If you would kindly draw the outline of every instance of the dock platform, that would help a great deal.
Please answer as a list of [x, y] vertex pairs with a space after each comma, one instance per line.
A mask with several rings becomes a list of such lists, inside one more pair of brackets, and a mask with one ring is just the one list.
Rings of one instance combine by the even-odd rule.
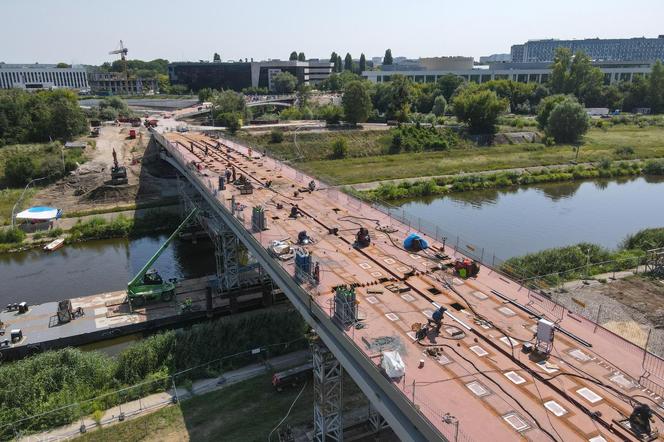
[[[25, 313], [3, 310], [0, 314], [5, 333], [0, 338], [0, 361], [14, 360], [43, 351], [71, 346], [78, 346], [139, 332], [150, 332], [180, 324], [196, 321], [203, 318], [271, 304], [278, 294], [272, 290], [271, 286], [255, 283], [233, 292], [220, 295], [213, 292], [211, 308], [208, 312], [206, 300], [206, 289], [212, 276], [179, 281], [176, 285], [176, 296], [171, 302], [152, 302], [131, 312], [126, 300], [126, 290], [115, 291], [71, 299], [73, 311], [81, 310], [83, 314], [65, 323], [60, 323], [57, 316], [58, 302], [48, 302], [32, 306]], [[189, 296], [192, 300], [191, 311], [181, 312], [180, 304]], [[21, 329], [22, 338], [12, 344], [10, 334], [15, 329]]]

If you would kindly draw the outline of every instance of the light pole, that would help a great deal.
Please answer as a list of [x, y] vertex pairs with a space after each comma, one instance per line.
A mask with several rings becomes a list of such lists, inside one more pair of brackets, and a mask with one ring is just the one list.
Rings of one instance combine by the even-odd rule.
[[22, 200], [25, 193], [31, 184], [37, 181], [39, 181], [48, 178], [46, 177], [40, 177], [42, 178], [37, 178], [30, 181], [25, 187], [22, 193], [19, 198], [14, 205], [12, 209], [12, 228], [16, 227], [15, 226], [15, 212], [16, 208], [20, 202]]

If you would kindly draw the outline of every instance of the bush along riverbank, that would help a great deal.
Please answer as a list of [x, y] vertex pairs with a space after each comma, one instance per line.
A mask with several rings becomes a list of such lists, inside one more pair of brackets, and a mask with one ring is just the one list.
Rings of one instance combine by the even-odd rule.
[[462, 192], [475, 190], [490, 189], [532, 184], [569, 181], [587, 179], [624, 177], [645, 175], [650, 176], [664, 176], [664, 160], [653, 160], [648, 162], [632, 161], [623, 161], [619, 162], [603, 161], [597, 164], [571, 166], [559, 168], [545, 168], [534, 171], [527, 171], [519, 172], [513, 171], [482, 174], [474, 174], [434, 178], [426, 180], [406, 181], [397, 184], [391, 183], [383, 183], [373, 190], [358, 192], [362, 198], [375, 199], [386, 201], [426, 196], [442, 195], [454, 192]]
[[643, 264], [647, 250], [664, 246], [664, 228], [653, 228], [639, 231], [623, 240], [616, 250], [610, 250], [595, 244], [587, 243], [581, 243], [570, 246], [548, 249], [535, 253], [509, 259], [500, 265], [500, 270], [520, 280], [531, 280], [536, 283], [547, 285], [555, 285], [566, 281], [589, 278], [599, 274], [631, 269]]
[[88, 240], [118, 238], [133, 238], [153, 233], [174, 231], [181, 221], [181, 217], [175, 211], [151, 210], [136, 218], [129, 218], [121, 214], [110, 221], [100, 216], [96, 216], [86, 221], [79, 220], [70, 230], [65, 230], [58, 228], [38, 232], [29, 237], [19, 228], [8, 228], [0, 231], [0, 253], [6, 253], [24, 250], [41, 246], [49, 242], [53, 239], [64, 235], [67, 243], [79, 242]]
[[[98, 352], [86, 352], [71, 348], [43, 353], [12, 363], [0, 365], [0, 384], [12, 387], [0, 389], [0, 440], [6, 440], [15, 436], [17, 432], [37, 432], [74, 422], [80, 415], [85, 416], [172, 386], [171, 376], [179, 372], [229, 355], [242, 354], [186, 373], [177, 377], [175, 383], [186, 383], [198, 378], [216, 376], [228, 369], [237, 368], [256, 361], [262, 357], [250, 354], [252, 348], [268, 348], [269, 357], [305, 348], [308, 344], [304, 337], [307, 326], [297, 311], [271, 311], [254, 313], [245, 316], [224, 318], [196, 325], [190, 328], [159, 333], [134, 344], [114, 358]], [[118, 393], [118, 389], [144, 382], [143, 386]], [[40, 414], [44, 415], [10, 425], [20, 419]], [[66, 407], [76, 402], [81, 406]]]

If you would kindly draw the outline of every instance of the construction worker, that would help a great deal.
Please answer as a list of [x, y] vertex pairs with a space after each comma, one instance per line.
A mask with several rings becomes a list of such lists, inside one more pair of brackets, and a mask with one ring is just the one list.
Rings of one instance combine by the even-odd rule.
[[427, 325], [435, 325], [436, 329], [436, 332], [439, 333], [442, 325], [444, 314], [447, 310], [446, 308], [441, 306], [437, 310], [433, 312], [432, 317], [433, 318], [429, 319]]

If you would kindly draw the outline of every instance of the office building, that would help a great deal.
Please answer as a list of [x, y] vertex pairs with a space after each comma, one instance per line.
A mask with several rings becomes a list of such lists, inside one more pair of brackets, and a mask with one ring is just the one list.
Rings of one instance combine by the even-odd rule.
[[83, 66], [61, 67], [51, 64], [12, 64], [0, 63], [0, 89], [20, 88], [30, 90], [65, 88], [81, 91], [85, 91], [89, 90], [89, 84], [86, 70]]
[[[421, 83], [425, 82], [430, 83], [437, 81], [439, 77], [450, 74], [456, 75], [472, 82], [481, 83], [493, 80], [505, 79], [527, 83], [545, 83], [550, 79], [551, 69], [549, 63], [496, 63], [489, 66], [473, 67], [466, 69], [444, 69], [428, 70], [419, 65], [417, 69], [412, 69], [408, 66], [391, 70], [369, 71], [363, 71], [362, 76], [373, 82], [385, 82], [390, 81], [392, 76], [399, 74], [407, 77], [416, 82]], [[644, 62], [640, 63], [634, 62], [603, 62], [594, 64], [604, 73], [605, 84], [613, 84], [621, 82], [630, 82], [637, 76], [647, 75], [652, 70], [652, 63]]]
[[534, 62], [549, 63], [553, 61], [556, 49], [560, 47], [569, 48], [572, 52], [583, 51], [596, 61], [647, 61], [664, 60], [664, 34], [656, 38], [652, 38], [604, 39], [560, 40], [551, 39], [543, 40], [531, 40], [526, 43], [512, 46], [511, 51], [511, 61], [517, 63], [530, 63]]
[[287, 72], [296, 77], [298, 84], [315, 85], [328, 78], [332, 71], [333, 64], [328, 61], [313, 60], [309, 61], [292, 61], [271, 60], [258, 62], [238, 62], [218, 63], [196, 62], [178, 62], [169, 64], [169, 78], [172, 84], [182, 84], [193, 90], [199, 90], [203, 88], [240, 90], [250, 87], [262, 87], [273, 90], [273, 79], [278, 73]]

